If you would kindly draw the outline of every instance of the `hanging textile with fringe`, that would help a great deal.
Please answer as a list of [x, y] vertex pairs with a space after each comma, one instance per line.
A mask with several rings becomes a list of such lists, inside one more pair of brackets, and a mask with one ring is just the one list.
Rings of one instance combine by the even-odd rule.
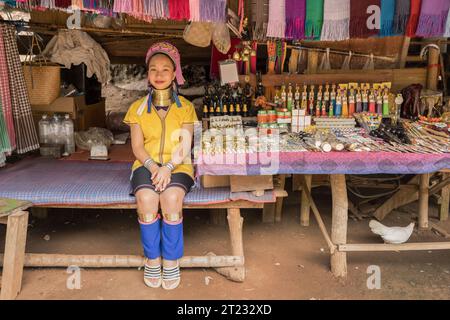
[[369, 28], [368, 23], [369, 17], [374, 13], [368, 9], [372, 6], [376, 6], [380, 7], [380, 0], [351, 0], [350, 5], [351, 12], [350, 19], [350, 38], [366, 38], [377, 35], [379, 32], [379, 26], [374, 25], [373, 28]]
[[411, 0], [410, 5], [410, 15], [406, 29], [406, 35], [409, 37], [414, 37], [416, 34], [417, 27], [418, 25], [421, 8], [421, 0]]
[[422, 1], [421, 11], [418, 25], [416, 33], [417, 36], [426, 37], [440, 37], [444, 35], [445, 30], [445, 26], [450, 6], [450, 0], [428, 0], [426, 1]]
[[168, 0], [143, 0], [144, 9], [144, 13], [154, 18], [155, 19], [166, 19], [169, 17], [169, 13]]
[[190, 16], [189, 0], [170, 0], [168, 1], [169, 11], [169, 18], [175, 20], [189, 20]]
[[381, 0], [381, 22], [380, 37], [392, 36], [393, 34], [393, 27], [395, 8], [395, 0]]
[[5, 48], [4, 46], [2, 33], [0, 28], [0, 95], [2, 107], [2, 113], [5, 120], [7, 134], [9, 139], [9, 145], [13, 151], [16, 147], [16, 140], [14, 124], [10, 94], [9, 79], [7, 62]]
[[396, 35], [401, 35], [405, 34], [408, 21], [410, 14], [410, 7], [411, 3], [410, 0], [397, 0], [396, 3], [394, 18], [393, 25], [393, 33]]
[[189, 5], [190, 21], [194, 21], [196, 22], [200, 21], [200, 0], [189, 0]]
[[340, 41], [349, 39], [350, 13], [350, 0], [324, 0], [324, 21], [322, 29], [321, 38], [322, 41]]
[[307, 0], [306, 5], [306, 10], [305, 33], [305, 38], [313, 40], [320, 40], [321, 33], [323, 22], [323, 12], [324, 0]]
[[227, 4], [226, 0], [200, 0], [200, 21], [221, 22], [225, 22], [226, 20], [227, 8]]
[[269, 18], [267, 30], [267, 37], [272, 38], [284, 38], [285, 36], [286, 23], [285, 10], [285, 0], [269, 0]]
[[306, 0], [285, 0], [285, 8], [286, 24], [285, 35], [286, 39], [293, 40], [299, 40], [304, 39], [305, 35], [305, 29], [306, 7]]
[[253, 39], [259, 41], [266, 41], [267, 31], [269, 8], [269, 0], [261, 0], [256, 2], [254, 8], [252, 12]]
[[0, 31], [2, 34], [0, 41], [3, 41], [8, 69], [9, 83], [12, 109], [18, 154], [22, 154], [39, 149], [39, 143], [33, 119], [29, 98], [19, 54], [16, 37], [16, 31], [14, 27], [9, 25], [0, 24]]

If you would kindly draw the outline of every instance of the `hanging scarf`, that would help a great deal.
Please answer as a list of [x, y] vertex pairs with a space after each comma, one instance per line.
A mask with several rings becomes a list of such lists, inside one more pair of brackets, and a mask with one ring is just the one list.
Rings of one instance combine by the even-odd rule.
[[267, 30], [267, 37], [276, 38], [284, 38], [285, 36], [286, 23], [285, 18], [285, 0], [269, 0], [269, 18]]
[[227, 0], [200, 0], [200, 21], [219, 22], [226, 22], [226, 12]]
[[119, 13], [128, 13], [132, 12], [132, 1], [126, 0], [115, 0], [114, 3], [113, 11]]
[[189, 20], [190, 16], [189, 5], [189, 0], [170, 0], [168, 1], [169, 9], [169, 15], [170, 19], [175, 20]]
[[450, 37], [450, 8], [447, 16], [445, 31], [444, 36], [445, 37]]
[[144, 15], [145, 14], [152, 17], [156, 19], [167, 19], [169, 16], [168, 0], [143, 0], [144, 11]]
[[340, 41], [349, 39], [350, 8], [350, 0], [324, 0], [324, 21], [322, 29], [321, 38], [322, 41]]
[[380, 0], [351, 0], [350, 5], [351, 10], [350, 29], [350, 38], [367, 38], [378, 34], [378, 28], [369, 29], [368, 25], [368, 21], [369, 17], [373, 14], [372, 10], [369, 14], [367, 9], [371, 6], [376, 6], [380, 7]]
[[55, 0], [55, 6], [58, 8], [63, 8], [67, 9], [68, 7], [72, 5], [72, 0]]
[[420, 13], [421, 7], [421, 1], [423, 0], [411, 0], [410, 7], [410, 15], [406, 29], [406, 35], [409, 37], [414, 37], [416, 34]]
[[450, 0], [428, 0], [426, 1], [422, 1], [421, 11], [419, 21], [418, 27], [416, 32], [417, 36], [424, 37], [440, 37], [444, 35], [445, 29], [445, 25], [448, 13], [450, 6]]
[[285, 8], [286, 24], [285, 35], [286, 39], [291, 39], [297, 40], [304, 39], [305, 33], [305, 28], [304, 30], [305, 25], [306, 9], [306, 0], [285, 0]]
[[16, 140], [14, 124], [11, 101], [9, 82], [8, 68], [5, 49], [4, 44], [2, 31], [0, 25], [0, 93], [2, 105], [2, 111], [6, 124], [7, 131], [11, 148], [13, 151], [16, 147]]
[[189, 5], [190, 21], [200, 21], [200, 0], [189, 0]]
[[323, 22], [323, 18], [324, 0], [307, 0], [306, 5], [306, 13], [305, 30], [305, 34], [306, 38], [316, 40], [320, 40], [321, 33]]
[[6, 120], [3, 114], [2, 105], [2, 98], [0, 94], [0, 154], [7, 153], [5, 152], [9, 153], [12, 151], [8, 135], [8, 129], [6, 124]]
[[381, 0], [381, 22], [380, 37], [390, 36], [393, 35], [393, 24], [395, 9], [395, 0]]
[[253, 39], [259, 41], [265, 41], [266, 39], [268, 22], [269, 6], [269, 0], [261, 0], [255, 2], [254, 10], [252, 10], [253, 34]]
[[10, 93], [13, 116], [17, 147], [17, 153], [22, 154], [39, 149], [39, 142], [34, 123], [27, 89], [25, 81], [18, 48], [17, 46], [16, 31], [14, 27], [9, 25], [0, 25], [0, 30], [3, 34], [3, 41], [8, 69]]
[[74, 7], [79, 9], [83, 9], [83, 0], [72, 0], [72, 7]]
[[401, 35], [405, 34], [406, 30], [407, 23], [410, 15], [410, 0], [397, 0], [396, 5], [393, 24], [393, 33], [397, 35]]

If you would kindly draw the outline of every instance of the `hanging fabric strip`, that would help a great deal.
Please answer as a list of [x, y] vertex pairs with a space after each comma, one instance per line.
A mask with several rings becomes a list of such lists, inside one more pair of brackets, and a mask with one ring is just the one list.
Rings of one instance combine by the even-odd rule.
[[115, 0], [114, 3], [113, 11], [119, 13], [131, 13], [132, 11], [132, 1], [128, 0]]
[[169, 13], [168, 0], [143, 0], [144, 9], [144, 13], [156, 19], [166, 19], [169, 17]]
[[83, 0], [72, 0], [72, 7], [75, 8], [83, 9], [84, 8], [83, 4]]
[[266, 39], [268, 22], [269, 6], [269, 0], [259, 0], [261, 1], [256, 1], [255, 6], [255, 10], [252, 10], [253, 32], [253, 39], [259, 41], [265, 41]]
[[54, 9], [56, 8], [55, 4], [55, 0], [41, 0], [41, 7], [50, 9]]
[[321, 38], [322, 41], [340, 41], [349, 39], [350, 11], [350, 0], [324, 0], [324, 21], [322, 29]]
[[10, 93], [9, 80], [8, 68], [5, 49], [4, 44], [3, 33], [0, 25], [0, 93], [2, 105], [2, 113], [4, 117], [6, 124], [7, 131], [9, 139], [9, 143], [12, 150], [16, 150], [16, 138], [14, 124]]
[[1, 95], [0, 96], [0, 154], [7, 153], [11, 153], [12, 150], [10, 145], [7, 127], [6, 125], [6, 121], [3, 114], [2, 106], [2, 102]]
[[376, 23], [377, 19], [374, 16], [376, 10], [380, 8], [380, 0], [351, 0], [350, 5], [351, 10], [350, 21], [350, 38], [366, 38], [377, 35], [379, 32], [380, 25]]
[[410, 15], [406, 29], [406, 35], [409, 37], [414, 37], [416, 34], [417, 27], [418, 25], [421, 8], [421, 1], [423, 0], [411, 0], [410, 5]]
[[227, 0], [200, 0], [200, 20], [207, 22], [207, 21], [214, 22], [226, 22], [226, 14]]
[[397, 0], [396, 3], [393, 26], [393, 33], [396, 35], [401, 35], [405, 34], [408, 21], [410, 14], [410, 0]]
[[72, 1], [70, 0], [55, 0], [55, 6], [58, 8], [62, 8], [66, 9], [70, 6], [72, 5]]
[[190, 21], [200, 21], [200, 0], [189, 0], [189, 5]]
[[3, 38], [8, 68], [10, 91], [13, 115], [17, 146], [17, 153], [21, 154], [39, 149], [39, 143], [33, 118], [27, 88], [26, 86], [18, 49], [16, 37], [16, 31], [14, 27], [9, 25], [0, 25], [1, 32], [3, 33]]
[[285, 10], [285, 0], [269, 0], [269, 18], [267, 30], [267, 37], [272, 38], [284, 38], [285, 36], [286, 23]]
[[318, 68], [318, 70], [323, 71], [327, 71], [331, 70], [330, 55], [330, 48], [328, 48], [327, 47], [326, 52], [323, 56], [322, 60]]
[[444, 37], [450, 37], [450, 8], [448, 14], [448, 16], [447, 17], [445, 30]]
[[306, 0], [285, 0], [285, 6], [286, 26], [285, 35], [286, 39], [293, 40], [299, 40], [304, 39], [305, 35], [305, 31], [304, 26], [305, 28], [306, 8]]
[[313, 40], [320, 40], [321, 33], [323, 22], [323, 18], [324, 0], [307, 0], [306, 5], [306, 10], [305, 33], [305, 38]]
[[380, 37], [392, 36], [393, 34], [393, 24], [395, 9], [395, 0], [381, 0], [381, 22]]
[[170, 0], [168, 1], [169, 9], [169, 15], [170, 19], [175, 20], [189, 20], [190, 16], [189, 5], [189, 0]]
[[422, 37], [440, 37], [444, 35], [445, 29], [445, 24], [447, 19], [448, 13], [450, 6], [450, 0], [429, 0], [425, 1], [422, 1], [421, 11], [418, 25], [416, 35]]

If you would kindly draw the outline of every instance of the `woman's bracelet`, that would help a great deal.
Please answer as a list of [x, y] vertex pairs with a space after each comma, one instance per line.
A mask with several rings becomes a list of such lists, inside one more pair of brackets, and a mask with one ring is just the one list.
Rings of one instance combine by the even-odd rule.
[[144, 163], [144, 167], [148, 169], [149, 171], [150, 169], [150, 168], [154, 163], [155, 165], [155, 161], [152, 159], [151, 158], [147, 159]]
[[171, 172], [175, 170], [175, 167], [173, 163], [171, 162], [169, 162], [163, 165], [168, 168]]

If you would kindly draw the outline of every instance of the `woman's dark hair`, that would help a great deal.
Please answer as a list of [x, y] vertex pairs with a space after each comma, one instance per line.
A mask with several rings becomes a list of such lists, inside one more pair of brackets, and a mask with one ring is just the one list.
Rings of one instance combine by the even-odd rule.
[[174, 71], [176, 71], [176, 65], [174, 61], [172, 59], [168, 54], [161, 52], [157, 52], [159, 53], [156, 53], [152, 56], [149, 58], [148, 63], [146, 67], [148, 71], [150, 62], [155, 56], [162, 55], [168, 58], [171, 62], [173, 66]]

